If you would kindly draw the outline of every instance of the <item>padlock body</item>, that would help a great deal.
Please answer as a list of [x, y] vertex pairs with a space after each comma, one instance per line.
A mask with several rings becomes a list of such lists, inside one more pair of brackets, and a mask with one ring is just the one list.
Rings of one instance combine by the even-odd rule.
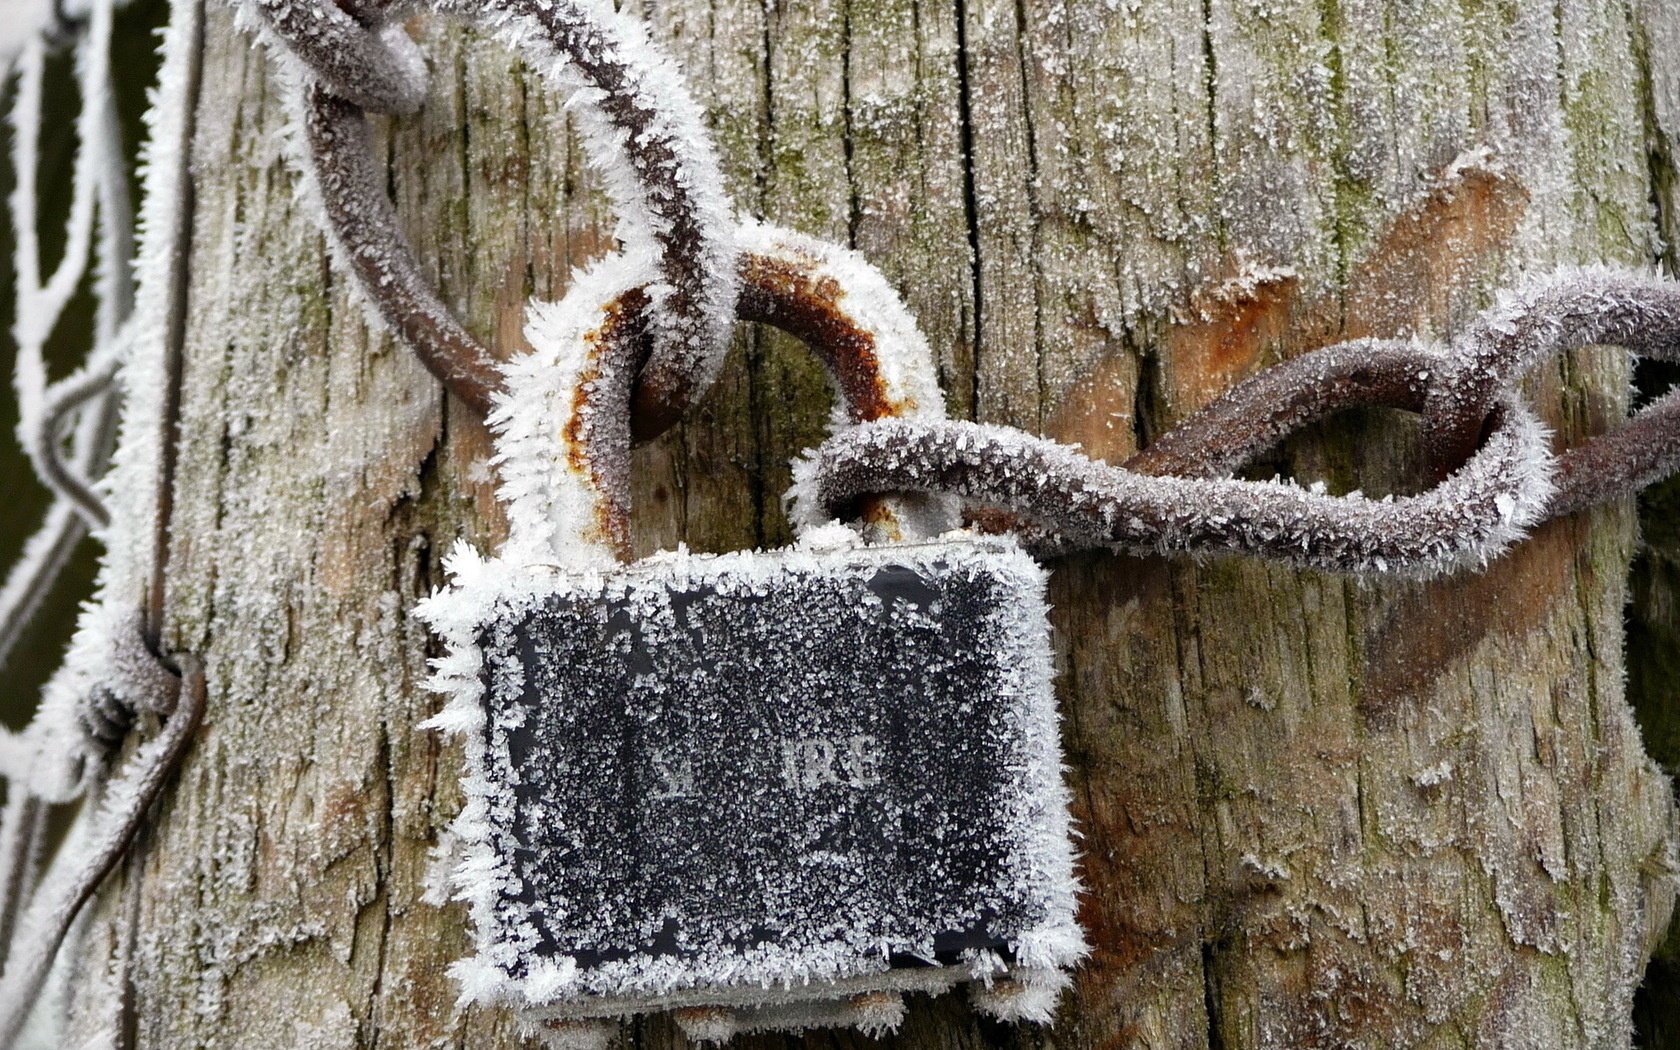
[[881, 988], [931, 988], [1019, 966], [1065, 966], [1079, 950], [1042, 570], [1009, 542], [962, 542], [707, 557], [674, 555], [604, 574], [555, 575], [504, 600], [482, 628], [486, 841], [497, 858], [499, 884], [479, 940], [532, 1004], [579, 1016], [660, 1005], [751, 1004]]

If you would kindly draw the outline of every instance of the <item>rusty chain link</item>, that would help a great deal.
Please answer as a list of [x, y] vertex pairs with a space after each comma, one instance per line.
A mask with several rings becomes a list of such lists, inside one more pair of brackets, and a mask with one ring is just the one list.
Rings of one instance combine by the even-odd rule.
[[[1332, 571], [1396, 571], [1425, 575], [1483, 561], [1543, 521], [1626, 497], [1680, 469], [1680, 392], [1669, 392], [1620, 428], [1554, 455], [1538, 428], [1523, 436], [1515, 383], [1541, 360], [1569, 349], [1611, 344], [1651, 359], [1680, 360], [1680, 285], [1652, 277], [1596, 268], [1556, 273], [1507, 293], [1444, 351], [1397, 341], [1356, 340], [1294, 358], [1245, 380], [1117, 468], [1092, 460], [1075, 449], [994, 427], [955, 423], [932, 429], [870, 423], [831, 438], [800, 466], [807, 521], [843, 513], [859, 495], [899, 490], [955, 492], [979, 504], [1008, 511], [1043, 530], [1029, 536], [1044, 554], [1089, 547], [1244, 554]], [[1293, 485], [1233, 480], [1228, 476], [1305, 426], [1334, 413], [1369, 406], [1420, 412], [1434, 486], [1421, 495], [1376, 501], [1357, 495], [1331, 497]]]
[[[649, 270], [647, 328], [651, 350], [636, 380], [637, 437], [652, 437], [674, 425], [692, 400], [710, 387], [722, 365], [738, 291], [730, 214], [719, 163], [684, 81], [635, 20], [599, 0], [431, 0], [430, 9], [503, 33], [543, 64], [548, 77], [571, 85], [593, 159], [602, 169], [620, 215], [619, 237]], [[364, 111], [396, 113], [408, 108], [408, 81], [396, 66], [391, 40], [403, 32], [382, 22], [396, 6], [373, 0], [355, 5], [366, 24], [330, 1], [249, 0], [269, 34], [297, 63], [309, 173], [322, 204], [328, 231], [381, 318], [433, 371], [470, 404], [484, 410], [496, 381], [493, 356], [459, 324], [418, 271], [385, 193], [383, 171], [372, 166]]]
[[1424, 408], [1425, 447], [1433, 473], [1439, 478], [1475, 446], [1494, 400], [1542, 361], [1568, 350], [1603, 344], [1622, 346], [1640, 357], [1674, 360], [1680, 352], [1680, 288], [1669, 282], [1636, 278], [1610, 269], [1584, 269], [1548, 276], [1505, 292], [1453, 344], [1453, 350], [1431, 383]]

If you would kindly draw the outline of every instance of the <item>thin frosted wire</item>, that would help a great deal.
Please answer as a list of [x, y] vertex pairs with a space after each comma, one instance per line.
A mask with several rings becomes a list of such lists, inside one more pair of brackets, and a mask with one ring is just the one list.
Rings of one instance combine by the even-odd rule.
[[[72, 0], [63, 11], [83, 26], [75, 39], [75, 82], [82, 106], [74, 127], [75, 147], [70, 206], [63, 220], [64, 256], [44, 276], [40, 242], [39, 148], [49, 36], [63, 30], [49, 1], [15, 5], [0, 36], [0, 72], [9, 87], [10, 156], [16, 185], [6, 204], [13, 235], [15, 373], [20, 419], [17, 437], [55, 498], [15, 561], [0, 576], [0, 668], [15, 648], [78, 545], [102, 510], [94, 482], [106, 465], [117, 408], [114, 380], [133, 303], [133, 215], [110, 68], [113, 13], [120, 0]], [[0, 729], [0, 771], [7, 799], [0, 822], [0, 958], [12, 957], [13, 975], [36, 962], [17, 959], [20, 919], [37, 896], [57, 897], [40, 872], [44, 806], [60, 799], [44, 787], [43, 771], [74, 765], [73, 736], [44, 730], [41, 708], [21, 733]], [[63, 381], [49, 381], [42, 352], [77, 292], [89, 287], [95, 302], [91, 346], [85, 362]], [[66, 496], [67, 488], [79, 490], [80, 506]]]

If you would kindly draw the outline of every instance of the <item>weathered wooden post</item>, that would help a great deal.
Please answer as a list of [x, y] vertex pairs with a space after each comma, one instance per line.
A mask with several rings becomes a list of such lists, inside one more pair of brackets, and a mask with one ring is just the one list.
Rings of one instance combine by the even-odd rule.
[[[1663, 63], [1680, 25], [1676, 4], [1235, 2], [649, 0], [645, 11], [708, 105], [741, 209], [859, 248], [890, 274], [935, 343], [952, 412], [1040, 431], [1116, 461], [1263, 364], [1350, 336], [1451, 333], [1508, 277], [1574, 261], [1652, 262], [1675, 227], [1676, 72]], [[1623, 617], [1635, 516], [1625, 507], [1554, 523], [1485, 573], [1430, 584], [1366, 583], [1248, 563], [1083, 556], [1054, 567], [1061, 686], [1093, 950], [1053, 1029], [982, 1024], [959, 1001], [917, 1002], [895, 1045], [1202, 1048], [1627, 1046], [1632, 992], [1675, 900], [1675, 811], [1669, 784], [1645, 753], [1624, 696]], [[463, 909], [442, 904], [432, 853], [459, 800], [457, 751], [415, 727], [440, 703], [421, 689], [430, 641], [409, 610], [440, 578], [440, 555], [459, 535], [488, 546], [501, 534], [483, 423], [367, 324], [329, 260], [280, 145], [289, 121], [264, 56], [210, 4], [193, 123], [193, 186], [168, 594], [168, 637], [206, 656], [213, 696], [205, 728], [160, 819], [93, 920], [91, 970], [129, 953], [127, 1026], [135, 1046], [476, 1047], [518, 1045], [508, 1015], [457, 1011], [445, 967], [467, 948]], [[439, 22], [414, 23], [432, 69], [425, 111], [389, 124], [391, 185], [423, 262], [477, 335], [515, 354], [527, 297], [559, 295], [570, 271], [608, 248], [608, 213], [556, 100], [511, 55]], [[782, 338], [744, 330], [726, 378], [681, 429], [637, 457], [638, 542], [716, 550], [782, 542], [787, 460], [819, 437], [829, 398], [817, 367]], [[1371, 412], [1288, 446], [1278, 465], [1343, 487], [1404, 488], [1418, 473], [1408, 424]], [[1626, 408], [1621, 357], [1581, 353], [1532, 384], [1541, 413], [1566, 437], [1610, 425]], [[678, 1045], [674, 1026], [650, 1022], [640, 1045]]]

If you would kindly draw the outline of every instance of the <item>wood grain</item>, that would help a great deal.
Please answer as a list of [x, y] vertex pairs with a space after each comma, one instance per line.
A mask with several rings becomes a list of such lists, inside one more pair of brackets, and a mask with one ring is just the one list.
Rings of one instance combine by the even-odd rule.
[[[954, 413], [1082, 440], [1100, 456], [1121, 457], [1252, 368], [1350, 334], [1440, 335], [1466, 320], [1506, 276], [1569, 261], [1649, 262], [1659, 249], [1647, 120], [1652, 25], [1673, 27], [1672, 0], [1623, 5], [1309, 0], [1086, 3], [1075, 0], [645, 0], [644, 9], [707, 103], [741, 209], [858, 247], [891, 275], [930, 333]], [[1675, 810], [1668, 783], [1643, 749], [1625, 697], [1622, 617], [1635, 516], [1616, 508], [1555, 526], [1484, 577], [1431, 584], [1365, 583], [1244, 563], [1080, 557], [1054, 565], [1054, 619], [1093, 952], [1053, 1029], [1009, 1028], [978, 1019], [959, 1000], [919, 1001], [894, 1045], [1203, 1048], [1627, 1046], [1633, 990], [1675, 900]], [[213, 698], [205, 729], [143, 852], [94, 920], [89, 969], [132, 944], [133, 1046], [481, 1047], [522, 1045], [507, 1014], [456, 1007], [446, 968], [466, 947], [464, 910], [425, 902], [435, 845], [459, 802], [459, 753], [414, 728], [438, 703], [419, 688], [431, 643], [408, 609], [441, 579], [440, 557], [458, 537], [493, 546], [501, 534], [483, 427], [365, 324], [298, 200], [281, 145], [287, 118], [262, 55], [212, 6], [194, 160], [196, 201], [169, 600], [171, 638], [207, 656]], [[514, 354], [526, 296], [558, 296], [570, 271], [606, 249], [612, 223], [559, 105], [512, 56], [461, 30], [419, 21], [433, 76], [425, 111], [389, 131], [396, 201], [424, 262], [475, 333]], [[723, 549], [786, 540], [779, 502], [789, 456], [818, 439], [829, 408], [819, 369], [785, 338], [745, 331], [723, 381], [676, 434], [637, 455], [638, 544]], [[1404, 489], [1416, 460], [1406, 425], [1372, 413], [1290, 444], [1274, 466], [1341, 487]], [[1534, 382], [1543, 412], [1566, 438], [1623, 410], [1627, 373], [1618, 354], [1582, 354]], [[682, 1043], [667, 1020], [626, 1029], [642, 1047]], [[856, 1045], [852, 1034], [815, 1034], [795, 1043]]]

